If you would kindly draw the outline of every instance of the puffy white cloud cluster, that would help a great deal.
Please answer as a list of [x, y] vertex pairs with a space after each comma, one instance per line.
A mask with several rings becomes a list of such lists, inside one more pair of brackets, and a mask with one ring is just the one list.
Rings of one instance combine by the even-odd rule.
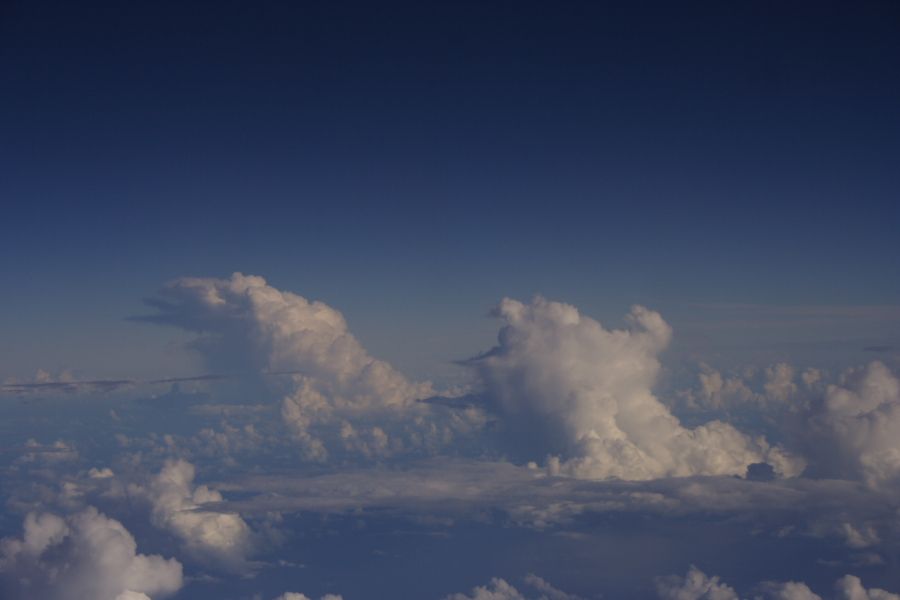
[[413, 383], [387, 363], [371, 357], [349, 330], [342, 314], [328, 305], [268, 286], [264, 278], [236, 273], [227, 279], [181, 278], [162, 289], [163, 300], [151, 301], [160, 313], [145, 320], [178, 326], [201, 335], [193, 344], [214, 367], [284, 374], [290, 383], [282, 400], [281, 414], [308, 459], [324, 461], [335, 448], [373, 458], [403, 451], [411, 446], [438, 446], [453, 436], [454, 432], [480, 426], [480, 417], [473, 412], [452, 415], [446, 423], [433, 418], [431, 407], [418, 401], [434, 395], [431, 383]]
[[710, 577], [692, 565], [685, 577], [673, 576], [658, 578], [657, 583], [657, 590], [659, 597], [663, 600], [740, 600], [734, 589], [723, 583], [716, 576]]
[[290, 292], [282, 292], [267, 284], [264, 278], [236, 273], [227, 279], [203, 278], [181, 278], [169, 284], [162, 292], [167, 301], [156, 303], [162, 314], [150, 318], [158, 322], [170, 323], [208, 336], [197, 341], [196, 345], [213, 361], [240, 358], [239, 367], [251, 365], [262, 371], [294, 373], [310, 393], [317, 392], [327, 396], [334, 409], [363, 410], [375, 407], [397, 407], [407, 405], [431, 393], [430, 385], [412, 383], [386, 363], [370, 356], [350, 332], [341, 313], [322, 302], [308, 300]]
[[840, 383], [827, 386], [821, 411], [812, 422], [822, 436], [818, 441], [829, 453], [836, 449], [836, 455], [826, 455], [825, 460], [831, 464], [820, 465], [829, 475], [860, 478], [873, 486], [896, 481], [900, 475], [900, 382], [882, 362], [874, 361], [864, 369], [852, 370], [844, 374]]
[[763, 370], [746, 369], [743, 373], [726, 376], [706, 365], [701, 365], [698, 388], [680, 393], [686, 408], [729, 412], [738, 409], [762, 418], [787, 441], [802, 449], [809, 464], [808, 476], [861, 480], [873, 487], [900, 482], [900, 380], [883, 362], [874, 361], [863, 367], [851, 368], [836, 376], [830, 376], [821, 370], [809, 368], [801, 372], [787, 363], [780, 363]]
[[469, 595], [458, 593], [447, 597], [446, 600], [525, 600], [525, 597], [514, 587], [501, 578], [494, 578], [485, 586], [478, 586], [473, 589]]
[[194, 486], [195, 467], [185, 460], [168, 460], [158, 475], [142, 490], [152, 507], [152, 520], [154, 524], [172, 533], [181, 539], [187, 551], [200, 560], [231, 568], [242, 568], [247, 556], [254, 549], [254, 538], [251, 529], [239, 514], [203, 510], [203, 504], [211, 502], [221, 502], [223, 498], [220, 493], [204, 485]]
[[851, 575], [846, 575], [836, 582], [836, 589], [838, 596], [841, 600], [900, 600], [900, 595], [892, 593], [882, 589], [876, 588], [864, 588], [861, 581], [858, 577]]
[[[715, 576], [710, 577], [693, 565], [684, 577], [674, 576], [657, 578], [657, 590], [661, 600], [739, 600], [739, 596], [734, 589], [723, 583]], [[823, 600], [821, 596], [812, 591], [805, 583], [793, 581], [787, 582], [764, 582], [758, 586], [763, 596], [755, 595], [756, 600]], [[877, 588], [866, 589], [859, 578], [853, 575], [845, 575], [836, 582], [834, 600], [900, 600], [900, 596]]]
[[[447, 596], [444, 600], [529, 600], [529, 596], [525, 595], [502, 578], [493, 578], [486, 586], [475, 586], [468, 595], [462, 593], [458, 593]], [[534, 600], [579, 600], [578, 596], [569, 594], [553, 586], [537, 575], [529, 574], [524, 579], [525, 584], [537, 591], [540, 595], [530, 597]]]
[[614, 477], [637, 480], [671, 476], [744, 474], [751, 463], [769, 462], [781, 475], [796, 475], [802, 468], [802, 462], [760, 438], [750, 438], [723, 421], [712, 421], [693, 429], [686, 428], [652, 392], [660, 366], [658, 356], [671, 339], [671, 329], [658, 313], [634, 306], [628, 317], [629, 329], [608, 330], [570, 305], [537, 298], [530, 305], [506, 298], [495, 312], [505, 323], [500, 332], [497, 347], [473, 361], [493, 408], [503, 416], [507, 431], [524, 441], [533, 458], [561, 455], [549, 461], [550, 471], [590, 478]]
[[821, 600], [821, 597], [813, 592], [805, 583], [791, 581], [787, 582], [766, 582], [760, 586], [768, 598], [772, 600]]
[[735, 373], [723, 373], [707, 364], [701, 362], [697, 389], [683, 390], [678, 394], [682, 407], [688, 410], [715, 411], [749, 410], [773, 414], [781, 412], [797, 413], [808, 410], [813, 395], [820, 392], [824, 372], [810, 367], [801, 371], [789, 363], [781, 362], [762, 369], [750, 366], [744, 368]]
[[182, 587], [182, 566], [178, 561], [155, 555], [138, 554], [135, 540], [120, 522], [105, 516], [92, 507], [65, 518], [49, 513], [40, 514], [30, 513], [25, 517], [23, 538], [5, 538], [0, 541], [0, 570], [5, 592], [3, 597], [12, 600], [31, 600], [38, 597], [47, 600], [136, 600], [166, 597]]

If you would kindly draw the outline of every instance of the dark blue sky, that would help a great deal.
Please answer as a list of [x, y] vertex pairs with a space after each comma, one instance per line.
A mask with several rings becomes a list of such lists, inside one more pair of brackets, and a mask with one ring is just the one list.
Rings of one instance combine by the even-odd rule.
[[5, 2], [0, 10], [0, 200], [0, 273], [6, 283], [0, 325], [5, 375], [72, 366], [108, 376], [174, 369], [159, 353], [165, 335], [124, 321], [164, 281], [180, 275], [225, 276], [236, 270], [263, 275], [278, 286], [341, 308], [367, 347], [407, 369], [427, 371], [439, 362], [487, 346], [495, 326], [480, 318], [503, 294], [526, 298], [535, 293], [572, 302], [601, 319], [614, 319], [636, 301], [675, 316], [691, 303], [748, 303], [772, 305], [887, 305], [900, 303], [897, 227], [900, 219], [900, 6], [895, 2], [385, 2], [29, 2]]

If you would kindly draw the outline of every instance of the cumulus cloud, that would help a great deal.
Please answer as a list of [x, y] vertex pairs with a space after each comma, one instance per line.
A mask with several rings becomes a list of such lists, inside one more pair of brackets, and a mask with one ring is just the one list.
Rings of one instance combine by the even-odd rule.
[[805, 583], [791, 581], [787, 582], [766, 582], [760, 586], [764, 593], [766, 598], [773, 600], [822, 600], [820, 596], [812, 591]]
[[[657, 578], [657, 590], [662, 600], [740, 600], [734, 589], [721, 582], [717, 576], [710, 577], [692, 565], [684, 577], [674, 576]], [[900, 596], [877, 588], [865, 589], [859, 577], [852, 575], [845, 575], [836, 582], [834, 600], [900, 600]], [[814, 592], [803, 582], [791, 581], [787, 582], [765, 582], [757, 586], [763, 595], [754, 597], [759, 600], [822, 600], [822, 597]]]
[[686, 408], [729, 412], [735, 409], [754, 416], [788, 443], [802, 449], [804, 457], [809, 463], [808, 476], [860, 480], [873, 487], [900, 483], [900, 379], [882, 362], [874, 361], [863, 367], [851, 368], [835, 376], [810, 367], [797, 376], [798, 369], [787, 363], [780, 363], [757, 372], [750, 370], [742, 374], [726, 376], [706, 365], [701, 365], [697, 389], [680, 392]]
[[204, 335], [193, 343], [212, 363], [239, 360], [232, 365], [243, 368], [250, 365], [260, 371], [296, 373], [298, 380], [315, 390], [328, 396], [335, 408], [362, 410], [374, 407], [401, 407], [431, 393], [431, 385], [412, 383], [386, 363], [372, 358], [350, 332], [341, 313], [322, 302], [308, 300], [290, 292], [282, 292], [267, 284], [264, 278], [236, 273], [230, 279], [184, 278], [174, 281], [162, 290], [163, 300], [154, 302], [161, 314], [144, 318], [155, 322], [172, 324]]
[[140, 319], [177, 326], [200, 335], [191, 345], [202, 353], [212, 367], [284, 374], [281, 415], [308, 459], [322, 461], [337, 449], [377, 459], [409, 448], [440, 445], [453, 436], [455, 430], [468, 430], [481, 424], [476, 410], [456, 411], [443, 423], [434, 418], [434, 408], [419, 401], [435, 394], [430, 382], [412, 382], [387, 363], [370, 356], [349, 330], [342, 314], [330, 306], [269, 286], [263, 278], [236, 273], [227, 279], [181, 278], [163, 288], [160, 299], [150, 301], [159, 313]]
[[900, 382], [882, 362], [874, 361], [863, 369], [852, 370], [845, 373], [840, 383], [827, 386], [821, 411], [813, 420], [820, 452], [820, 462], [816, 465], [823, 474], [861, 479], [873, 486], [896, 481], [900, 475]]
[[0, 541], [0, 571], [8, 598], [23, 600], [37, 598], [52, 600], [134, 600], [166, 597], [182, 587], [182, 566], [177, 560], [138, 554], [135, 540], [120, 522], [105, 516], [92, 507], [81, 512], [65, 518], [49, 513], [40, 514], [30, 513], [25, 517], [23, 538], [5, 538]]
[[888, 592], [882, 589], [876, 588], [865, 589], [863, 586], [860, 578], [852, 575], [846, 575], [836, 582], [836, 589], [839, 600], [900, 600], [900, 595]]
[[539, 576], [529, 573], [523, 580], [526, 585], [538, 592], [539, 596], [527, 596], [503, 579], [494, 577], [486, 586], [477, 586], [468, 594], [458, 593], [447, 596], [444, 600], [529, 600], [529, 597], [533, 600], [580, 600], [578, 596], [571, 595], [555, 587]]
[[195, 467], [185, 460], [169, 460], [147, 488], [142, 490], [152, 505], [152, 521], [158, 526], [171, 532], [180, 538], [189, 552], [196, 558], [231, 568], [243, 568], [247, 555], [253, 551], [254, 541], [252, 531], [239, 514], [234, 513], [203, 510], [202, 506], [206, 503], [223, 501], [222, 494], [203, 485], [194, 486]]
[[745, 474], [750, 464], [768, 462], [782, 475], [797, 475], [803, 462], [760, 438], [751, 438], [722, 421], [712, 421], [693, 429], [686, 428], [652, 392], [660, 366], [658, 356], [671, 339], [672, 330], [658, 313], [634, 306], [628, 317], [629, 329], [608, 330], [570, 305], [537, 298], [530, 305], [506, 298], [495, 311], [504, 322], [495, 349], [469, 362], [480, 376], [492, 408], [502, 415], [507, 432], [522, 441], [533, 459], [553, 455], [548, 464], [551, 471], [589, 478], [649, 479], [668, 476]]
[[467, 595], [463, 593], [457, 593], [449, 596], [444, 600], [526, 600], [526, 598], [514, 587], [501, 578], [494, 578], [485, 586], [477, 586]]
[[659, 596], [662, 600], [740, 600], [734, 589], [723, 583], [716, 576], [710, 577], [692, 565], [685, 577], [673, 576], [658, 578], [657, 583], [657, 589]]

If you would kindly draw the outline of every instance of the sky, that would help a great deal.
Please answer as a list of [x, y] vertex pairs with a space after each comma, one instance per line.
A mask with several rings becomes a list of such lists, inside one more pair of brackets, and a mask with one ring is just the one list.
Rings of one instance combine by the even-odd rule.
[[[899, 592], [900, 362], [900, 8], [894, 1], [624, 2], [147, 2], [11, 0], [0, 5], [0, 375], [0, 596], [124, 600], [167, 597], [300, 600], [289, 593], [350, 598], [893, 598]], [[109, 570], [106, 552], [131, 562]]]

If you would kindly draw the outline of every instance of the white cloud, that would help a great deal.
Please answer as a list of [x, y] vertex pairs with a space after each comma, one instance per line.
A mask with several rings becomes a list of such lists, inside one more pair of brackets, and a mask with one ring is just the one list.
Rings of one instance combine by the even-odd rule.
[[[721, 582], [717, 576], [710, 577], [692, 565], [685, 577], [673, 576], [657, 578], [657, 587], [661, 600], [740, 600], [734, 589]], [[858, 576], [846, 575], [836, 582], [834, 600], [900, 600], [900, 596], [877, 588], [865, 589]], [[822, 600], [822, 597], [814, 592], [803, 582], [790, 581], [788, 582], [765, 582], [757, 586], [762, 592], [764, 596], [756, 596], [757, 600], [764, 598], [768, 600]]]
[[341, 313], [328, 305], [270, 287], [263, 278], [236, 273], [227, 279], [181, 278], [162, 289], [163, 300], [152, 301], [160, 313], [143, 319], [158, 323], [174, 325], [201, 334], [192, 344], [209, 362], [211, 367], [283, 374], [280, 378], [269, 378], [272, 385], [282, 387], [281, 416], [297, 440], [307, 460], [324, 461], [337, 450], [375, 459], [415, 448], [431, 448], [444, 444], [458, 432], [480, 427], [483, 419], [478, 410], [458, 411], [440, 420], [434, 408], [419, 401], [435, 394], [430, 382], [413, 383], [387, 363], [370, 356], [349, 330]]
[[717, 576], [710, 577], [692, 565], [685, 577], [673, 576], [658, 578], [657, 583], [657, 589], [659, 596], [662, 600], [740, 600], [734, 589], [721, 582]]
[[156, 525], [177, 535], [183, 542], [187, 550], [195, 557], [231, 568], [243, 568], [247, 555], [254, 549], [253, 532], [239, 514], [234, 513], [203, 510], [203, 504], [211, 502], [221, 502], [223, 498], [220, 493], [203, 485], [193, 486], [195, 471], [193, 464], [183, 460], [166, 462], [162, 470], [143, 491], [152, 506], [152, 520]]
[[760, 586], [764, 593], [766, 598], [773, 600], [823, 600], [820, 596], [812, 591], [805, 583], [793, 581], [787, 582], [766, 582]]
[[448, 596], [445, 600], [528, 600], [517, 589], [502, 579], [498, 578], [494, 578], [485, 586], [479, 586], [474, 588], [469, 595], [458, 593]]
[[101, 514], [93, 507], [66, 518], [47, 513], [43, 514], [31, 513], [25, 517], [23, 538], [0, 539], [0, 573], [8, 582], [13, 595], [11, 600], [41, 598], [51, 600], [135, 600], [151, 597], [165, 597], [175, 592], [182, 587], [182, 566], [176, 560], [138, 554], [135, 540], [122, 524]]
[[900, 595], [891, 593], [881, 589], [875, 588], [868, 589], [864, 588], [861, 581], [858, 577], [851, 575], [846, 575], [836, 582], [836, 588], [839, 600], [900, 600]]
[[781, 475], [796, 475], [802, 468], [802, 462], [779, 449], [770, 447], [764, 439], [746, 436], [727, 423], [715, 420], [693, 429], [685, 428], [652, 391], [660, 367], [658, 356], [671, 339], [671, 329], [659, 314], [638, 306], [628, 316], [630, 327], [624, 330], [608, 330], [572, 306], [539, 298], [529, 305], [505, 298], [495, 313], [506, 322], [498, 335], [498, 347], [471, 362], [480, 376], [491, 404], [503, 417], [507, 431], [523, 439], [534, 460], [546, 455], [561, 455], [561, 460], [550, 459], [548, 466], [552, 472], [590, 478], [650, 479], [669, 476], [744, 474], [749, 464], [769, 461]]
[[798, 389], [796, 383], [794, 383], [794, 370], [792, 366], [786, 363], [782, 362], [766, 369], [765, 373], [766, 379], [764, 388], [768, 396], [782, 402], [787, 402], [797, 393]]
[[536, 600], [581, 600], [578, 596], [571, 595], [555, 587], [539, 576], [529, 573], [523, 580], [526, 585], [541, 593], [536, 597], [530, 597], [521, 592], [502, 578], [492, 578], [487, 585], [474, 587], [469, 594], [458, 593], [447, 596], [444, 600], [528, 600], [532, 598]]
[[99, 469], [95, 468], [91, 468], [88, 473], [88, 476], [93, 479], [108, 479], [114, 477], [114, 474], [112, 470], [108, 468], [103, 468]]
[[555, 587], [542, 578], [534, 574], [528, 574], [524, 579], [525, 583], [542, 593], [541, 600], [580, 600], [579, 597], [565, 592]]
[[818, 441], [826, 447], [820, 449], [831, 451], [831, 447], [837, 447], [838, 456], [826, 455], [825, 462], [830, 461], [835, 464], [822, 464], [826, 474], [861, 478], [873, 487], [900, 478], [900, 382], [883, 363], [876, 361], [861, 370], [854, 370], [845, 374], [841, 385], [827, 385], [822, 410], [813, 423], [824, 437]]

